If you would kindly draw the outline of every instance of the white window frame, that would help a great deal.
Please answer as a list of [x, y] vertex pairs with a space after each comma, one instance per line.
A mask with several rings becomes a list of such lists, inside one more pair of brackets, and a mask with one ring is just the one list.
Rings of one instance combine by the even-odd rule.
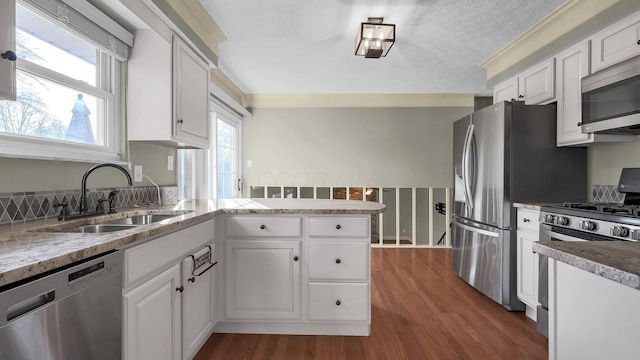
[[[105, 145], [84, 144], [61, 140], [41, 138], [30, 136], [0, 132], [0, 156], [16, 158], [71, 161], [84, 162], [110, 162], [126, 164], [126, 161], [121, 161], [120, 150], [120, 130], [121, 124], [120, 93], [121, 89], [120, 76], [120, 62], [115, 57], [99, 50], [96, 66], [100, 69], [95, 87], [24, 59], [17, 59], [16, 68], [22, 71], [78, 91], [101, 98], [106, 101], [105, 116], [106, 126]], [[29, 11], [33, 11], [29, 6], [25, 6]]]
[[[238, 154], [238, 177], [242, 180], [242, 117], [216, 99], [212, 97], [209, 121], [212, 141], [208, 150], [202, 149], [186, 149], [178, 150], [177, 157], [177, 171], [178, 195], [180, 200], [187, 199], [215, 199], [217, 195], [216, 177], [217, 124], [217, 115], [224, 112], [225, 118], [231, 119], [237, 128]], [[240, 198], [243, 194], [243, 189], [237, 194]]]
[[234, 112], [222, 104], [212, 101], [211, 112], [212, 110], [212, 121], [213, 125], [212, 134], [213, 143], [209, 151], [211, 169], [209, 172], [209, 190], [213, 198], [217, 197], [218, 184], [217, 183], [217, 157], [218, 139], [217, 135], [218, 129], [218, 119], [228, 123], [236, 128], [237, 161], [236, 165], [237, 171], [237, 177], [234, 181], [234, 187], [240, 186], [238, 190], [236, 187], [235, 197], [242, 197], [244, 188], [242, 172], [242, 118]]

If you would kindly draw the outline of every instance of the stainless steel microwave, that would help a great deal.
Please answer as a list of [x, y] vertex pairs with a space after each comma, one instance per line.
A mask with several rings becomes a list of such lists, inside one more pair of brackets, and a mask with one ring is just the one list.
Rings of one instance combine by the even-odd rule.
[[582, 113], [581, 132], [586, 133], [613, 134], [640, 134], [640, 55], [599, 71], [582, 79]]

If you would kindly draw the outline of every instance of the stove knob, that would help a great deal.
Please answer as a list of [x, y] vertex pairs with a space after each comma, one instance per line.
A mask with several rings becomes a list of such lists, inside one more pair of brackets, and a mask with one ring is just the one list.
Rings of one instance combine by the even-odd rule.
[[562, 216], [558, 216], [557, 218], [556, 216], [555, 223], [558, 225], [565, 226], [569, 224], [569, 218]]
[[582, 230], [592, 231], [596, 230], [597, 226], [597, 224], [591, 221], [586, 220], [580, 222], [580, 226]]
[[550, 214], [546, 214], [544, 217], [544, 222], [549, 223], [554, 223], [555, 217], [554, 215]]
[[615, 226], [611, 228], [611, 235], [619, 237], [627, 237], [629, 233], [629, 229], [625, 227], [621, 226]]
[[638, 229], [631, 231], [631, 239], [636, 240], [636, 241], [640, 240], [640, 230], [636, 230]]

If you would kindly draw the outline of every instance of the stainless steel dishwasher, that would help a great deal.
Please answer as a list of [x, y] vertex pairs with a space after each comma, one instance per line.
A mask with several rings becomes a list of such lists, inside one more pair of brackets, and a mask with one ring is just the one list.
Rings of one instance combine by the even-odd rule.
[[122, 348], [122, 252], [116, 251], [74, 264], [62, 269], [0, 289], [0, 356], [3, 360], [28, 359], [121, 359]]

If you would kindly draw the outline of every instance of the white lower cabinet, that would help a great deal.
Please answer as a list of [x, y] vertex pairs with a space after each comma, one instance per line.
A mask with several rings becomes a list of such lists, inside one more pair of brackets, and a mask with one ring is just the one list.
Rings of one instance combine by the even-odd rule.
[[237, 240], [226, 241], [225, 268], [226, 318], [231, 319], [300, 319], [300, 241], [249, 240], [245, 241]]
[[176, 290], [181, 282], [180, 275], [180, 266], [177, 264], [125, 294], [123, 307], [125, 312], [124, 349], [124, 359], [181, 359], [181, 293]]
[[215, 248], [213, 245], [208, 245], [195, 254], [189, 256], [182, 261], [182, 284], [184, 284], [182, 313], [183, 323], [183, 359], [192, 359], [203, 345], [212, 333], [217, 320], [216, 303], [217, 265], [214, 258], [207, 262], [207, 256], [212, 255]]
[[638, 330], [640, 326], [640, 314], [637, 310], [640, 299], [639, 290], [550, 258], [549, 264], [549, 359], [594, 359], [637, 359], [640, 352], [640, 343], [638, 339]]
[[526, 314], [535, 321], [537, 317], [536, 312], [538, 301], [539, 255], [533, 252], [533, 244], [539, 240], [539, 211], [521, 208], [517, 209], [517, 298], [526, 305]]
[[[127, 360], [166, 359], [191, 359], [212, 333], [216, 320], [216, 294], [215, 253], [213, 240], [215, 231], [214, 220], [200, 223], [148, 241], [124, 250], [125, 263], [124, 276], [123, 303], [124, 341], [123, 358]], [[201, 264], [193, 271], [194, 263]]]
[[334, 321], [367, 321], [369, 317], [369, 283], [325, 283], [311, 282], [308, 284], [309, 302], [308, 316], [309, 320]]
[[370, 335], [370, 215], [310, 215], [304, 216], [226, 215], [221, 235], [225, 235], [224, 285], [218, 287], [224, 294], [224, 306], [218, 307], [223, 311], [214, 332], [286, 334], [335, 335]]

